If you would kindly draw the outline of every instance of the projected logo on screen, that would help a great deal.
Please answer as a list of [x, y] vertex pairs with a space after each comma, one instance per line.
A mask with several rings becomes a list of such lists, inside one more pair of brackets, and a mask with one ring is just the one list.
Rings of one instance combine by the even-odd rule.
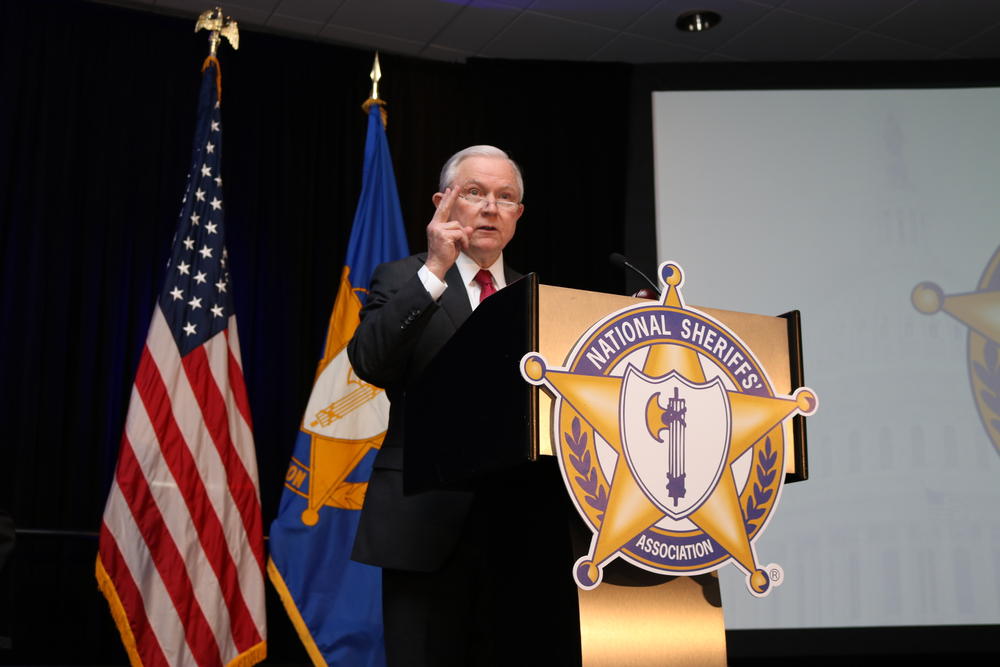
[[969, 328], [967, 360], [972, 392], [984, 429], [996, 449], [1000, 453], [1000, 361], [997, 356], [1000, 345], [1000, 247], [989, 261], [975, 292], [945, 295], [939, 286], [931, 282], [924, 282], [917, 285], [911, 295], [912, 302], [918, 311], [927, 314], [933, 314], [942, 310], [955, 318]]
[[745, 572], [750, 593], [764, 597], [784, 579], [779, 565], [759, 566], [755, 544], [778, 502], [784, 477], [784, 437], [781, 423], [796, 414], [811, 415], [818, 403], [813, 391], [801, 387], [791, 396], [776, 396], [766, 373], [747, 346], [729, 329], [706, 314], [685, 306], [680, 290], [684, 277], [678, 264], [666, 262], [659, 269], [665, 288], [660, 304], [641, 303], [611, 314], [596, 323], [577, 342], [564, 368], [551, 368], [540, 354], [530, 353], [521, 360], [521, 373], [528, 382], [542, 386], [554, 397], [553, 436], [563, 477], [579, 512], [594, 532], [589, 552], [577, 561], [573, 575], [579, 587], [590, 590], [601, 583], [604, 566], [617, 556], [654, 573], [692, 575], [716, 570], [732, 560]]

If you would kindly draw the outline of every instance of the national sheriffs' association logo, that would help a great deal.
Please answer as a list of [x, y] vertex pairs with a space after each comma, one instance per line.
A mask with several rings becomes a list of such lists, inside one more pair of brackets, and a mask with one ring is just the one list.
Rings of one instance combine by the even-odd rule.
[[601, 582], [605, 565], [617, 556], [654, 573], [692, 575], [715, 570], [734, 560], [746, 573], [750, 592], [762, 597], [783, 580], [782, 568], [774, 564], [759, 567], [754, 545], [776, 506], [784, 477], [783, 421], [797, 414], [812, 415], [817, 407], [816, 394], [802, 387], [789, 396], [776, 396], [767, 375], [748, 347], [723, 324], [685, 304], [679, 290], [684, 279], [679, 265], [667, 262], [659, 268], [665, 287], [660, 304], [641, 303], [608, 315], [580, 337], [563, 368], [550, 367], [539, 353], [528, 353], [521, 361], [521, 373], [528, 382], [545, 387], [553, 396], [553, 439], [564, 480], [579, 511], [594, 532], [589, 553], [578, 560], [573, 573], [579, 587], [590, 590]]
[[924, 282], [917, 285], [910, 296], [916, 310], [928, 315], [944, 311], [969, 328], [967, 359], [971, 389], [983, 426], [995, 449], [1000, 453], [1000, 247], [998, 247], [983, 273], [974, 292], [946, 295], [936, 283]]

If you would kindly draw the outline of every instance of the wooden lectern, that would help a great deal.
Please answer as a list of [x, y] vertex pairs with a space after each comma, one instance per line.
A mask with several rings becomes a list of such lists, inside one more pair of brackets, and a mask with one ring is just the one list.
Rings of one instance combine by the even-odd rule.
[[[404, 484], [408, 493], [431, 488], [473, 488], [499, 471], [527, 465], [554, 454], [551, 425], [552, 399], [522, 379], [518, 363], [525, 353], [536, 350], [553, 364], [562, 363], [582, 334], [605, 315], [642, 301], [635, 298], [540, 285], [532, 273], [484, 301], [434, 360], [407, 394]], [[581, 659], [585, 666], [726, 665], [725, 629], [717, 576], [713, 573], [691, 577], [672, 577], [641, 570], [617, 558], [605, 570], [604, 582], [591, 591], [578, 590]], [[797, 311], [778, 317], [699, 308], [728, 326], [751, 348], [767, 371], [777, 393], [788, 394], [802, 385], [800, 328]], [[453, 394], [454, 383], [467, 384], [471, 374], [487, 379], [493, 388], [487, 411], [462, 411], [447, 429], [441, 429], [434, 403], [437, 397]], [[786, 482], [808, 478], [803, 417], [785, 422]], [[570, 528], [578, 556], [586, 553], [591, 534], [578, 518]], [[570, 561], [563, 573], [554, 576], [572, 577]], [[469, 434], [477, 434], [474, 445], [470, 444]]]

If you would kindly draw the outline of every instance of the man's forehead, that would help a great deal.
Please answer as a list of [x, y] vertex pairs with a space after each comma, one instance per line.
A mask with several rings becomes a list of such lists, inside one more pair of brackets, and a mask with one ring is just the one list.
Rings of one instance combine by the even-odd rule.
[[502, 186], [516, 188], [516, 175], [510, 161], [504, 158], [492, 157], [472, 156], [462, 161], [458, 166], [456, 181], [463, 185], [473, 183], [484, 185], [484, 181], [489, 181], [489, 185], [496, 185], [499, 180]]

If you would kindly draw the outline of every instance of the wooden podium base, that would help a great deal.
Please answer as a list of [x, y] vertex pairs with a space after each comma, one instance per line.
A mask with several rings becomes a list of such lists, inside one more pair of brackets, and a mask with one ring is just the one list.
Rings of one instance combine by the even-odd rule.
[[[583, 667], [661, 667], [665, 666], [724, 667], [727, 661], [724, 619], [717, 575], [713, 573], [691, 577], [671, 577], [649, 572], [619, 560], [608, 564], [604, 571], [604, 581], [592, 591], [578, 590], [582, 663]], [[581, 523], [572, 530], [574, 549], [579, 555], [588, 552], [590, 536]]]
[[706, 666], [726, 666], [726, 646], [722, 607], [712, 603], [707, 598], [718, 593], [718, 577], [713, 573], [696, 577], [667, 578], [656, 574], [662, 583], [643, 586], [622, 586], [606, 581], [593, 590], [579, 592], [582, 663], [585, 667]]

